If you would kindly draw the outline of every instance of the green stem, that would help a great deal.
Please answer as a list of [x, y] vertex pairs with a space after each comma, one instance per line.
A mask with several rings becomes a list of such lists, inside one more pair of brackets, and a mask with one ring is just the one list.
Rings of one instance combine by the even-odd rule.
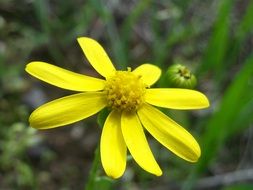
[[97, 147], [94, 154], [94, 158], [91, 169], [89, 173], [88, 180], [85, 186], [85, 190], [94, 190], [94, 186], [96, 181], [96, 177], [99, 166], [100, 155], [99, 154], [99, 146], [97, 146]]

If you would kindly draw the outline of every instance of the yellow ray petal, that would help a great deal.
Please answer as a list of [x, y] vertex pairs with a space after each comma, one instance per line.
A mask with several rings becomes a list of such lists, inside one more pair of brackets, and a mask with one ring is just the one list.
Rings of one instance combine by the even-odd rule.
[[136, 162], [145, 170], [153, 174], [158, 176], [162, 175], [162, 172], [153, 155], [151, 151], [145, 136], [143, 129], [139, 120], [136, 114], [137, 113], [131, 113], [123, 112], [122, 114], [121, 123], [122, 133], [126, 144], [131, 154]]
[[115, 74], [115, 69], [109, 58], [107, 54], [101, 45], [96, 41], [90, 38], [85, 37], [81, 37], [77, 39], [80, 46], [90, 63], [96, 71], [100, 74], [105, 77], [108, 77]]
[[27, 63], [26, 69], [25, 69], [28, 73], [37, 78], [48, 83], [59, 87], [62, 88], [75, 91], [98, 91], [103, 89], [105, 85], [105, 81], [100, 79], [95, 78], [72, 72], [61, 68], [44, 62], [32, 62], [28, 64]]
[[126, 164], [126, 154], [127, 152], [126, 145], [123, 138], [120, 125], [120, 121], [121, 115], [120, 113], [116, 111], [112, 111], [107, 118], [104, 125], [101, 137], [100, 145], [101, 157], [102, 164], [105, 171], [107, 175], [113, 178], [118, 178], [122, 176], [125, 170]]
[[30, 126], [39, 129], [45, 129], [58, 127], [76, 122], [83, 119], [88, 117], [96, 113], [102, 109], [106, 106], [106, 101], [105, 94], [101, 92], [89, 92], [85, 93], [80, 93], [64, 97], [47, 103], [41, 106], [34, 111], [29, 118]]
[[175, 109], [183, 109], [181, 110], [190, 109], [198, 109], [205, 108], [209, 106], [209, 102], [206, 96], [200, 92], [194, 90], [174, 88], [159, 88], [155, 89], [147, 89], [146, 91], [145, 98], [146, 102], [156, 106]]
[[145, 103], [138, 111], [138, 115], [143, 125], [151, 135], [159, 141], [163, 145], [177, 155], [182, 158], [190, 162], [196, 162], [200, 156], [201, 152], [200, 148], [193, 136], [182, 127], [157, 109]]
[[150, 64], [145, 64], [141, 65], [134, 70], [133, 73], [137, 74], [135, 75], [140, 75], [144, 83], [149, 86], [153, 85], [156, 81], [160, 78], [161, 72], [160, 68], [154, 65]]

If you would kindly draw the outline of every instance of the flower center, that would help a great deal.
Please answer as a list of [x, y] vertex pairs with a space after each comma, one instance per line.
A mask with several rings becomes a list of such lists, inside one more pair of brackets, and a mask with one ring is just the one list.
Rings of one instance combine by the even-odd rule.
[[185, 67], [181, 67], [183, 68], [179, 68], [178, 72], [180, 75], [180, 76], [185, 78], [186, 79], [190, 79], [191, 77], [191, 72]]
[[138, 76], [133, 73], [132, 73], [129, 68], [128, 71], [116, 71], [115, 75], [107, 79], [105, 89], [106, 95], [107, 93], [108, 107], [109, 107], [113, 108], [111, 109], [116, 109], [120, 111], [134, 111], [144, 102], [145, 86], [140, 76]]

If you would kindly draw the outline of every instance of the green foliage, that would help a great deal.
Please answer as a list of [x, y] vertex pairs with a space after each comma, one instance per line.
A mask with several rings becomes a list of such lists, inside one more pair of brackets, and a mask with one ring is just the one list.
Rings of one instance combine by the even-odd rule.
[[[252, 80], [253, 72], [253, 56], [248, 58], [243, 67], [237, 75], [232, 83], [225, 92], [219, 108], [218, 109], [206, 124], [206, 130], [202, 137], [202, 141], [201, 143], [204, 148], [202, 151], [202, 155], [200, 161], [196, 165], [195, 170], [193, 170], [191, 178], [188, 182], [192, 184], [197, 175], [205, 170], [210, 162], [217, 156], [217, 152], [222, 145], [233, 135], [236, 135], [237, 132], [249, 126], [249, 122], [252, 121], [252, 118], [248, 116], [244, 118], [246, 120], [242, 121], [241, 117], [236, 116], [241, 113], [241, 110], [246, 110], [252, 114], [252, 106], [250, 109], [248, 104], [252, 104], [252, 85], [248, 82]], [[186, 189], [190, 188], [189, 184], [186, 184]], [[237, 122], [240, 121], [241, 123]]]
[[93, 189], [98, 189], [109, 190], [113, 190], [112, 185], [113, 187], [113, 180], [111, 178], [104, 176], [102, 177], [98, 177], [96, 180], [95, 188]]
[[9, 127], [5, 134], [1, 134], [2, 137], [0, 141], [0, 149], [1, 153], [0, 158], [0, 170], [5, 171], [5, 178], [2, 182], [3, 187], [6, 185], [13, 188], [34, 188], [36, 181], [35, 181], [33, 169], [30, 167], [25, 155], [28, 148], [33, 146], [37, 144], [41, 140], [36, 134], [35, 130], [31, 128], [27, 128], [23, 123], [15, 123]]
[[[220, 7], [218, 14], [217, 19], [212, 30], [211, 31], [211, 36], [209, 40], [208, 46], [205, 53], [203, 60], [203, 64], [200, 65], [202, 71], [204, 70], [205, 71], [210, 70], [218, 72], [222, 72], [224, 67], [224, 62], [226, 62], [225, 57], [227, 51], [228, 45], [228, 41], [230, 37], [230, 19], [232, 8], [233, 8], [234, 0], [225, 0], [218, 2], [221, 4]], [[217, 74], [215, 75], [219, 74], [221, 73], [215, 73]]]
[[237, 184], [239, 185], [234, 185], [221, 189], [224, 190], [252, 190], [253, 186], [252, 184]]
[[97, 117], [97, 122], [102, 129], [104, 125], [106, 119], [109, 114], [110, 110], [109, 110], [106, 108], [105, 108], [101, 111], [100, 111]]

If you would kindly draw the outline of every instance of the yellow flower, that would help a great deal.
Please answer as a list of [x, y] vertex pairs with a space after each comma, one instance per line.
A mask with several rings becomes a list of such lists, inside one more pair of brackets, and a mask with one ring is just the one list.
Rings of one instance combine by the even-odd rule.
[[101, 159], [103, 167], [107, 175], [113, 178], [117, 178], [123, 175], [126, 165], [127, 148], [139, 166], [148, 172], [158, 176], [162, 175], [162, 171], [156, 161], [149, 146], [144, 132], [144, 128], [156, 139], [164, 146], [178, 156], [190, 162], [196, 162], [200, 156], [201, 152], [200, 148], [193, 136], [182, 127], [152, 105], [160, 107], [175, 109], [201, 109], [209, 106], [209, 102], [205, 95], [197, 91], [185, 89], [168, 88], [150, 88], [159, 78], [161, 74], [161, 70], [156, 66], [149, 64], [143, 64], [132, 71], [129, 67], [127, 71], [116, 71], [108, 56], [100, 44], [94, 40], [86, 37], [77, 38], [79, 44], [90, 63], [98, 73], [104, 77], [104, 79], [100, 79], [75, 73], [52, 65], [44, 62], [31, 62], [26, 67], [26, 71], [33, 76], [48, 83], [66, 89], [79, 92], [79, 93], [58, 99], [45, 104], [36, 109], [30, 116], [29, 121], [31, 126], [38, 129], [46, 129], [58, 127], [76, 122], [97, 113], [105, 107], [108, 107], [111, 111], [106, 120], [102, 132], [100, 146]]

